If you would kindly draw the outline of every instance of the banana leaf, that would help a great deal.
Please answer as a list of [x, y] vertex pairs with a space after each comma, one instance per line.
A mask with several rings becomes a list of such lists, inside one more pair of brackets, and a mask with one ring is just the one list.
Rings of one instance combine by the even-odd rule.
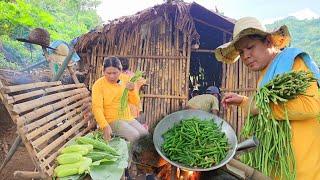
[[95, 180], [119, 180], [123, 174], [125, 169], [128, 165], [129, 154], [128, 153], [128, 146], [127, 142], [123, 139], [119, 138], [113, 138], [109, 143], [110, 146], [116, 149], [120, 156], [118, 160], [114, 162], [106, 161], [108, 162], [99, 162], [99, 165], [96, 164], [90, 167], [89, 173], [92, 179]]

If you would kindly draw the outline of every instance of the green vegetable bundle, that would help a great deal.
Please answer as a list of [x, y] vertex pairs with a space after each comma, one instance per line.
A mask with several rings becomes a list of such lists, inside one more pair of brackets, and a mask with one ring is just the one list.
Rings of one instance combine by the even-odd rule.
[[221, 130], [221, 126], [216, 125], [212, 120], [201, 120], [197, 118], [192, 118], [183, 120], [165, 133], [163, 134], [164, 140], [162, 147], [163, 151], [170, 160], [174, 161], [193, 167], [209, 168], [215, 164], [217, 164], [223, 160], [226, 156], [229, 149], [228, 142], [225, 134]]
[[[243, 162], [259, 170], [266, 175], [280, 177], [280, 179], [295, 179], [296, 173], [296, 168], [294, 155], [291, 143], [292, 134], [291, 133], [291, 128], [289, 120], [287, 116], [287, 110], [285, 104], [288, 100], [296, 98], [299, 95], [305, 94], [306, 90], [311, 84], [311, 82], [315, 82], [316, 80], [310, 72], [298, 71], [300, 72], [291, 72], [276, 76], [275, 78], [258, 90], [254, 98], [256, 105], [259, 110], [259, 114], [255, 116], [249, 115], [242, 132], [243, 137], [247, 138], [254, 135], [259, 139], [260, 144], [255, 151], [244, 154], [241, 158]], [[270, 103], [278, 104], [284, 107], [286, 115], [286, 119], [282, 121], [278, 121], [274, 118], [271, 110]]]
[[[128, 100], [129, 90], [126, 88], [123, 93], [120, 100], [119, 116], [121, 119], [124, 115], [127, 109], [128, 105]], [[142, 77], [143, 73], [142, 71], [136, 71], [134, 75], [130, 80], [130, 82], [135, 83]]]

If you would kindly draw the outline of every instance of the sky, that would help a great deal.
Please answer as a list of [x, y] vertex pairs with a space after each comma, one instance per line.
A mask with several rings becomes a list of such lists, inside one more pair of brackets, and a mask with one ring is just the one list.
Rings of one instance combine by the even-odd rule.
[[[320, 0], [183, 0], [186, 2], [195, 2], [207, 8], [213, 10], [216, 6], [219, 12], [223, 12], [225, 16], [236, 19], [247, 16], [253, 16], [257, 18], [265, 24], [269, 24], [276, 20], [281, 19], [293, 15], [302, 19], [310, 17], [319, 18], [320, 14]], [[98, 14], [102, 17], [103, 21], [108, 22], [108, 20], [112, 20], [118, 18], [122, 16], [132, 15], [140, 11], [158, 4], [161, 4], [165, 2], [165, 0], [102, 0], [102, 4], [97, 8]]]

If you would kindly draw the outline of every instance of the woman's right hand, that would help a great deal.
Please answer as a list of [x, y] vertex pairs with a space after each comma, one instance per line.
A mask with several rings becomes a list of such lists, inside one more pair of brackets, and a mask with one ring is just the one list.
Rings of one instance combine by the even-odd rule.
[[234, 93], [225, 93], [223, 97], [221, 102], [224, 108], [226, 108], [231, 105], [240, 106], [240, 105], [242, 102], [244, 97], [238, 94]]
[[103, 130], [103, 136], [104, 140], [108, 141], [111, 140], [112, 129], [111, 128], [109, 124], [107, 124], [107, 125]]

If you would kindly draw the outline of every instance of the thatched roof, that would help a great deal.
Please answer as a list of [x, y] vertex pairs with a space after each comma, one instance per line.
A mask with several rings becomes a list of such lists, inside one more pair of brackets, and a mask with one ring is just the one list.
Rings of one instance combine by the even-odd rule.
[[158, 17], [162, 17], [169, 22], [170, 18], [168, 17], [174, 17], [175, 25], [180, 31], [188, 32], [195, 41], [198, 41], [200, 37], [195, 28], [195, 25], [191, 13], [191, 8], [196, 7], [198, 11], [202, 11], [204, 9], [210, 13], [214, 14], [220, 18], [233, 24], [231, 20], [218, 14], [208, 10], [201, 6], [195, 3], [188, 3], [181, 1], [174, 1], [170, 3], [166, 3], [149, 8], [139, 12], [131, 16], [125, 16], [114, 20], [103, 26], [97, 28], [83, 35], [78, 38], [77, 43], [75, 47], [78, 52], [84, 52], [91, 47], [98, 43], [102, 43], [106, 41], [114, 41], [120, 34], [125, 33], [136, 33], [140, 30], [142, 25], [148, 23], [152, 24]]

